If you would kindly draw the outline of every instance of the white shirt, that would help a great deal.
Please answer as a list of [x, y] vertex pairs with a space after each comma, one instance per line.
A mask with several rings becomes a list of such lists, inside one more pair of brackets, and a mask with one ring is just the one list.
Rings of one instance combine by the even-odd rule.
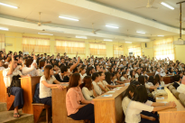
[[127, 97], [125, 97], [122, 102], [122, 106], [125, 116], [125, 122], [128, 123], [139, 123], [141, 120], [140, 112], [141, 114], [142, 110], [152, 112], [154, 107], [150, 106], [154, 103], [150, 101], [145, 102], [147, 103], [142, 103], [135, 101], [133, 101]]
[[148, 78], [150, 77], [146, 74], [142, 74], [142, 75], [147, 77]]
[[101, 81], [97, 83], [99, 84], [97, 85], [102, 85], [105, 89], [106, 84], [107, 85], [109, 84], [105, 81]]
[[86, 75], [87, 77], [87, 74], [86, 73], [82, 75], [80, 72], [81, 81], [82, 80], [83, 80]]
[[126, 79], [123, 75], [121, 78], [121, 81], [127, 80]]
[[36, 63], [36, 60], [34, 60], [31, 65], [31, 67], [26, 67], [26, 66], [22, 68], [22, 71], [23, 75], [27, 75], [28, 74], [36, 68], [33, 66], [33, 63]]
[[40, 87], [39, 94], [40, 92], [39, 97], [40, 98], [45, 98], [53, 96], [52, 95], [51, 88], [46, 87], [42, 82], [42, 81], [46, 81], [48, 84], [52, 84], [56, 79], [54, 76], [50, 77], [50, 80], [46, 80], [45, 76], [43, 75], [40, 79]]
[[39, 76], [40, 75], [35, 67], [34, 70], [30, 71], [28, 74], [31, 76]]
[[177, 89], [178, 92], [180, 93], [184, 93], [185, 95], [185, 85], [184, 84], [180, 84], [180, 85]]
[[83, 87], [82, 90], [82, 92], [86, 100], [92, 100], [94, 96], [93, 94], [93, 90], [89, 90], [87, 87]]
[[21, 77], [22, 73], [17, 69], [15, 69], [11, 75], [7, 75], [7, 74], [10, 69], [11, 68], [6, 68], [8, 69], [4, 69], [3, 72], [4, 82], [6, 87], [10, 87], [12, 81], [12, 77], [15, 76], [20, 75]]
[[94, 87], [95, 92], [99, 95], [103, 94], [102, 93], [102, 90], [101, 89], [95, 81], [92, 82], [92, 83]]

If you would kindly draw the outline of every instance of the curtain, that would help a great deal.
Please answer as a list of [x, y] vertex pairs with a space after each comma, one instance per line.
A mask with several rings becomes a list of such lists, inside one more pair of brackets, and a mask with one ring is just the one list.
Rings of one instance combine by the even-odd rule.
[[174, 51], [173, 38], [171, 37], [169, 38], [167, 38], [154, 41], [154, 57], [156, 57], [158, 59], [164, 59], [168, 57], [169, 57], [170, 60], [174, 60]]
[[121, 47], [118, 45], [114, 45], [113, 50], [114, 48], [114, 57], [119, 57], [120, 55], [124, 55], [123, 47], [121, 45]]
[[44, 38], [32, 37], [28, 37], [24, 36], [22, 42], [23, 51], [26, 52], [32, 52], [34, 50], [35, 53], [50, 53], [50, 39], [48, 38]]
[[102, 43], [103, 44], [97, 43], [90, 43], [90, 54], [92, 55], [105, 56], [106, 56], [106, 45]]
[[141, 45], [140, 44], [138, 45], [134, 45], [129, 47], [128, 50], [129, 52], [133, 52], [133, 54], [135, 57], [140, 56], [141, 56]]
[[68, 41], [64, 40], [56, 39], [56, 52], [59, 53], [64, 53], [66, 52], [68, 54], [76, 54], [78, 51], [78, 54], [85, 54], [85, 42], [81, 41]]
[[4, 34], [0, 34], [0, 50], [6, 49], [5, 48], [5, 35]]

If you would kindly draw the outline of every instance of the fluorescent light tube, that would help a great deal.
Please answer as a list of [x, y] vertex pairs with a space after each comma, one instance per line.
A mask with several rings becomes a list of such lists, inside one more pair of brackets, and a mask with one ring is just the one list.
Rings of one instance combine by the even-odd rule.
[[142, 34], [146, 34], [146, 33], [141, 31], [137, 31], [137, 33]]
[[86, 36], [76, 36], [76, 38], [88, 39], [87, 38]]
[[164, 35], [156, 35], [159, 37], [164, 37]]
[[110, 25], [106, 25], [106, 27], [118, 29], [120, 27]]
[[125, 43], [133, 43], [131, 42], [125, 41]]
[[8, 28], [0, 27], [0, 30], [10, 31], [9, 30]]
[[17, 9], [18, 9], [18, 7], [10, 5], [3, 3], [0, 2], [0, 5], [12, 8]]
[[60, 18], [69, 20], [76, 21], [80, 21], [78, 19], [72, 18], [61, 16], [58, 17]]
[[44, 33], [38, 32], [38, 34], [43, 35], [48, 35], [52, 36], [53, 34], [48, 33]]
[[108, 39], [104, 39], [104, 41], [110, 41], [110, 42], [114, 40]]
[[172, 10], [174, 10], [174, 8], [166, 3], [165, 2], [161, 2], [162, 5]]

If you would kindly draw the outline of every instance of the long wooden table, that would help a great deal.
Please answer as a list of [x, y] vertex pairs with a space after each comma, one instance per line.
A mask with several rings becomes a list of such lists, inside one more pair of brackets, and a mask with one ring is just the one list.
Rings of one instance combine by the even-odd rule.
[[[100, 96], [94, 99], [93, 98], [94, 103], [95, 117], [95, 123], [123, 123], [124, 119], [124, 115], [122, 107], [122, 101], [123, 93], [127, 88], [127, 86], [126, 86], [116, 91], [112, 95], [112, 97], [104, 97]], [[103, 95], [108, 95], [112, 93], [107, 93]]]
[[165, 98], [162, 100], [155, 100], [158, 102], [167, 102], [174, 101], [176, 103], [177, 107], [172, 109], [168, 109], [161, 111], [158, 112], [160, 116], [159, 119], [160, 117], [160, 123], [185, 123], [185, 107], [183, 107], [183, 106], [180, 102], [180, 101], [176, 99], [172, 93], [171, 94], [170, 90], [165, 87], [165, 90], [168, 94], [168, 96], [162, 96]]

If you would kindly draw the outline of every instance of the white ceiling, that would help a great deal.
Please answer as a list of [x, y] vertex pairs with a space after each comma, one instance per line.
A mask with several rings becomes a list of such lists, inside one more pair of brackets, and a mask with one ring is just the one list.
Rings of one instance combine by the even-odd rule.
[[[180, 12], [179, 8], [179, 4], [175, 4], [178, 2], [183, 0], [155, 0], [153, 4], [153, 6], [158, 7], [158, 9], [149, 9], [145, 8], [141, 9], [135, 9], [138, 7], [147, 5], [148, 0], [113, 0], [91, 0], [108, 6], [109, 6], [126, 11], [143, 17], [146, 18], [150, 19], [154, 19], [159, 22], [176, 27], [179, 27], [179, 12]], [[165, 2], [175, 8], [174, 10], [171, 10], [167, 8], [160, 4], [162, 1]], [[183, 19], [185, 22], [185, 3], [181, 5], [183, 5]], [[184, 28], [185, 28], [185, 23], [184, 26], [183, 24]]]
[[[17, 6], [20, 8], [18, 9], [14, 9], [2, 6], [0, 6], [0, 24], [5, 27], [9, 27], [10, 31], [15, 31], [25, 33], [38, 33], [40, 30], [48, 28], [48, 29], [57, 30], [64, 31], [64, 33], [51, 32], [58, 36], [67, 36], [68, 34], [71, 36], [77, 34], [85, 35], [96, 38], [116, 38], [120, 40], [128, 40], [129, 37], [131, 41], [150, 41], [146, 38], [150, 37], [154, 37], [157, 35], [166, 35], [164, 36], [178, 35], [176, 28], [169, 26], [165, 26], [170, 25], [175, 26], [176, 22], [177, 24], [176, 17], [177, 19], [179, 14], [178, 12], [179, 7], [176, 5], [174, 5], [175, 9], [174, 11], [168, 9], [160, 5], [158, 0], [153, 4], [159, 8], [158, 10], [146, 9], [136, 10], [135, 7], [141, 6], [147, 2], [146, 0], [97, 0], [94, 2], [102, 2], [97, 4], [99, 5], [103, 4], [103, 6], [108, 5], [108, 8], [115, 8], [123, 10], [132, 13], [129, 15], [138, 15], [145, 18], [154, 19], [158, 21], [166, 24], [167, 25], [160, 24], [159, 23], [160, 27], [155, 27], [151, 25], [147, 25], [143, 22], [139, 23], [134, 21], [135, 20], [124, 19], [120, 17], [111, 15], [83, 7], [75, 4], [74, 2], [90, 2], [92, 1], [80, 0], [59, 0], [61, 1], [53, 0], [0, 0], [1, 2]], [[30, 22], [24, 19], [38, 20], [39, 16], [38, 12], [42, 12], [41, 21], [52, 21], [52, 24], [44, 25], [40, 27], [35, 27], [38, 25], [28, 26]], [[79, 22], [64, 20], [57, 17], [63, 15], [79, 19]], [[95, 23], [94, 27], [97, 29], [101, 29], [101, 31], [97, 32], [97, 35], [91, 34], [91, 29], [92, 27], [91, 23]], [[104, 26], [107, 24], [111, 24], [116, 25], [120, 27], [119, 29], [109, 29]], [[146, 35], [137, 34], [136, 31], [138, 30], [145, 31]], [[179, 2], [176, 0], [168, 0], [171, 6], [175, 3], [171, 1]], [[101, 9], [102, 5], [98, 8]], [[22, 23], [18, 23], [18, 21]], [[185, 12], [185, 6], [184, 9]]]

